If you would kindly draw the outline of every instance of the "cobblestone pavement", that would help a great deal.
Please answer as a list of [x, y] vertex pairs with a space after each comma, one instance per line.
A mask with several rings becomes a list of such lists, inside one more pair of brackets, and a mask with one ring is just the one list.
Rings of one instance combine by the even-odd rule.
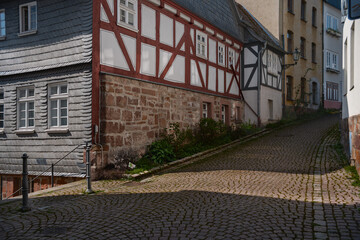
[[17, 212], [20, 202], [13, 202], [0, 206], [0, 239], [164, 239], [350, 239], [360, 239], [360, 189], [352, 186], [347, 173], [338, 164], [337, 156], [332, 147], [337, 141], [334, 133], [337, 116], [332, 116], [279, 130], [261, 138], [188, 166], [138, 182], [104, 181], [93, 183], [93, 188], [99, 192], [93, 195], [80, 194], [85, 188], [85, 184], [69, 189], [53, 192], [41, 197], [33, 197], [31, 201], [32, 211], [24, 213]]

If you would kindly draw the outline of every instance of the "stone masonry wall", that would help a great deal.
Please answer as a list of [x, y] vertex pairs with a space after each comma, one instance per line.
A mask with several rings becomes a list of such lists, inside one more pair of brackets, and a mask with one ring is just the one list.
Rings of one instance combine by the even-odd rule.
[[[147, 146], [159, 137], [160, 133], [172, 123], [178, 122], [181, 128], [193, 128], [199, 121], [202, 115], [202, 102], [210, 103], [211, 108], [210, 113], [211, 117], [216, 120], [221, 120], [221, 108], [223, 104], [228, 106], [227, 117], [227, 124], [233, 124], [237, 120], [235, 115], [241, 115], [237, 118], [243, 119], [244, 106], [242, 101], [190, 91], [141, 81], [103, 74], [101, 77], [101, 104], [100, 143], [103, 147], [103, 159], [97, 153], [96, 167], [103, 167], [112, 161], [114, 151], [120, 148], [132, 148], [144, 153]], [[240, 114], [235, 112], [240, 110]]]
[[[342, 141], [344, 145], [344, 147], [350, 158], [353, 162], [359, 174], [360, 174], [360, 115], [356, 115], [358, 116], [353, 116], [347, 119], [342, 120]], [[351, 142], [352, 148], [351, 146], [352, 151], [350, 153], [350, 149], [349, 132], [351, 132]]]

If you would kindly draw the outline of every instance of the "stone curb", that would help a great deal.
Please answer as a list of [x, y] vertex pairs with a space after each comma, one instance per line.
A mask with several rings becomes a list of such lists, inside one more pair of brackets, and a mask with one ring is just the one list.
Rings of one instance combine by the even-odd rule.
[[242, 144], [249, 141], [257, 138], [272, 132], [274, 129], [268, 130], [270, 129], [264, 129], [260, 131], [250, 135], [246, 136], [245, 137], [220, 146], [204, 151], [187, 157], [171, 162], [137, 174], [129, 174], [123, 175], [127, 178], [135, 180], [140, 180], [146, 178], [163, 171], [176, 167], [180, 165], [187, 165], [193, 163], [206, 157], [209, 157], [232, 147], [238, 144]]

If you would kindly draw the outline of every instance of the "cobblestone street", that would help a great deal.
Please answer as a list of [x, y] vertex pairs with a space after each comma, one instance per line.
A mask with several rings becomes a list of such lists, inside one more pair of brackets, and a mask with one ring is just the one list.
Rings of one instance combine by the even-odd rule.
[[336, 142], [337, 114], [275, 131], [273, 133], [185, 167], [146, 179], [140, 182], [104, 181], [94, 182], [93, 187], [98, 193], [84, 196], [85, 182], [72, 188], [47, 193], [46, 195], [31, 197], [32, 212], [19, 213], [20, 201], [0, 205], [0, 239], [169, 239], [352, 239], [360, 239], [360, 189], [352, 186], [348, 174], [338, 163], [338, 158], [332, 147]]

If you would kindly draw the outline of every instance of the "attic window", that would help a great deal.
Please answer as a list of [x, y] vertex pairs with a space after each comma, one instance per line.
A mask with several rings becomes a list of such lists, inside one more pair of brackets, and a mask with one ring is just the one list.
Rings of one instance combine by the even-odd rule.
[[133, 30], [137, 30], [137, 1], [135, 0], [118, 0], [118, 15], [117, 20], [118, 24], [123, 26], [124, 27], [129, 28]]
[[207, 38], [206, 34], [199, 32], [197, 32], [196, 37], [196, 55], [200, 57], [206, 58], [207, 56]]
[[225, 65], [225, 57], [224, 59], [225, 51], [225, 46], [222, 44], [218, 43], [218, 64], [221, 65]]
[[37, 4], [36, 2], [33, 2], [25, 4], [19, 6], [20, 26], [20, 34], [25, 33], [35, 33], [37, 29]]

